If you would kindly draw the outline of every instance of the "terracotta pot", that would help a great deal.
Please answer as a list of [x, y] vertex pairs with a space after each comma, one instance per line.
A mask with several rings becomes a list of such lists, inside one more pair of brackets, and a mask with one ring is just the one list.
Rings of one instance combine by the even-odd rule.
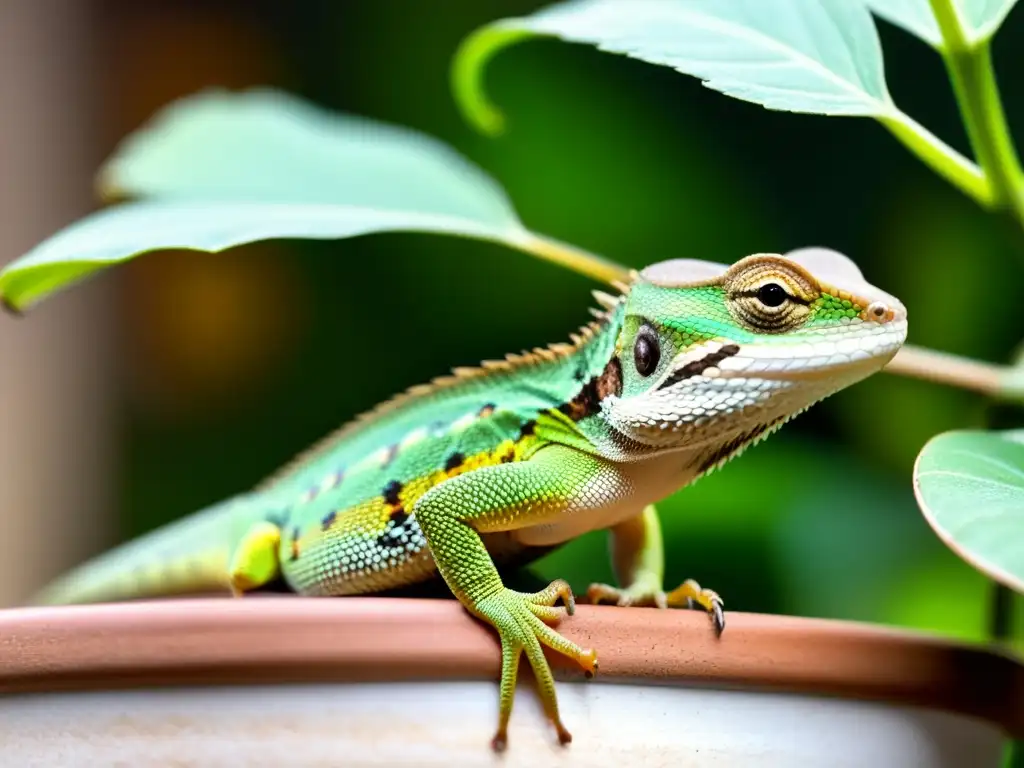
[[572, 745], [559, 747], [528, 685], [520, 685], [507, 753], [497, 757], [487, 747], [496, 718], [499, 654], [495, 635], [450, 600], [357, 598], [331, 599], [262, 596], [243, 599], [195, 599], [63, 608], [26, 608], [0, 612], [0, 685], [0, 765], [250, 766], [263, 765], [572, 766], [997, 766], [1006, 736], [1024, 736], [1024, 667], [1006, 656], [921, 635], [850, 623], [730, 613], [725, 634], [716, 640], [705, 616], [694, 612], [583, 606], [560, 626], [566, 636], [599, 650], [601, 672], [591, 681], [553, 654], [564, 720], [575, 736]]

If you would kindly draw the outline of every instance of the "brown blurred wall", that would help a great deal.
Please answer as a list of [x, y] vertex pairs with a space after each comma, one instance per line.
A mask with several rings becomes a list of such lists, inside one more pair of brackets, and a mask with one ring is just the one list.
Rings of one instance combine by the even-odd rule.
[[[44, 302], [21, 319], [0, 315], [0, 606], [21, 601], [58, 571], [102, 547], [114, 537], [112, 497], [114, 435], [109, 281], [89, 283]], [[0, 263], [8, 262], [92, 207], [91, 174], [96, 165], [96, 118], [93, 4], [88, 0], [43, 3], [38, 0], [3, 0], [0, 4]]]

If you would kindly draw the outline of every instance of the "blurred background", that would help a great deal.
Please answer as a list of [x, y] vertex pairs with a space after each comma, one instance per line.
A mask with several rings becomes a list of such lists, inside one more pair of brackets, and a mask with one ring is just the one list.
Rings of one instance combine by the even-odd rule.
[[[7, 262], [95, 206], [91, 176], [116, 143], [167, 102], [207, 86], [275, 85], [330, 108], [397, 123], [432, 134], [456, 147], [505, 185], [528, 227], [637, 267], [676, 256], [731, 262], [749, 253], [821, 244], [850, 253], [871, 281], [905, 300], [911, 315], [910, 342], [993, 361], [1009, 359], [1020, 337], [1021, 233], [948, 187], [871, 120], [781, 114], [724, 97], [670, 70], [554, 41], [528, 42], [501, 53], [488, 70], [488, 89], [509, 118], [509, 132], [497, 141], [476, 135], [457, 113], [448, 84], [450, 58], [462, 37], [489, 19], [531, 12], [543, 4], [524, 1], [301, 0], [77, 0], [73, 3], [3, 0], [0, 13], [0, 262]], [[0, 318], [0, 603], [15, 604], [63, 569], [107, 547], [253, 484], [326, 432], [395, 392], [459, 366], [565, 338], [588, 318], [590, 281], [494, 245], [421, 235], [388, 234], [331, 243], [273, 242], [216, 255], [169, 253], [147, 256], [46, 301], [23, 319]], [[938, 542], [916, 508], [910, 482], [913, 459], [928, 438], [943, 430], [981, 425], [987, 414], [979, 397], [881, 374], [825, 402], [726, 468], [662, 503], [670, 587], [689, 576], [721, 592], [729, 609], [878, 621], [977, 639], [984, 637], [989, 585]], [[903, 108], [963, 152], [966, 142], [939, 57], [904, 33], [880, 23], [890, 90]], [[611, 577], [603, 532], [569, 544], [534, 567], [541, 576], [566, 576], [577, 589]], [[1024, 15], [1011, 14], [994, 48], [1011, 124], [1024, 121], [1024, 81], [1006, 76], [1008, 53], [1024, 45]]]

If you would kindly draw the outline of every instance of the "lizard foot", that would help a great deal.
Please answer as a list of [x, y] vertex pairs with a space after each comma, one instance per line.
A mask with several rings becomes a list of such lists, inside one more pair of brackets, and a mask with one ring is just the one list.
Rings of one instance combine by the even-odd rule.
[[557, 620], [562, 613], [554, 605], [561, 597], [569, 614], [573, 613], [575, 605], [571, 590], [566, 582], [558, 580], [542, 591], [530, 595], [505, 588], [481, 600], [474, 611], [496, 627], [500, 637], [502, 654], [498, 728], [492, 740], [492, 747], [497, 751], [503, 751], [507, 744], [507, 727], [511, 714], [520, 656], [524, 651], [534, 672], [544, 710], [556, 729], [560, 743], [567, 744], [573, 738], [560, 720], [553, 676], [542, 650], [541, 643], [575, 660], [592, 676], [597, 667], [596, 651], [581, 647], [563, 637], [545, 623]]
[[617, 588], [606, 584], [596, 583], [589, 586], [587, 593], [588, 602], [595, 604], [613, 603], [619, 606], [652, 606], [663, 609], [672, 608], [692, 608], [698, 605], [708, 613], [719, 636], [725, 628], [724, 610], [724, 601], [716, 592], [703, 588], [695, 581], [691, 579], [686, 581], [670, 593], [666, 593], [656, 586], [640, 581], [626, 588]]

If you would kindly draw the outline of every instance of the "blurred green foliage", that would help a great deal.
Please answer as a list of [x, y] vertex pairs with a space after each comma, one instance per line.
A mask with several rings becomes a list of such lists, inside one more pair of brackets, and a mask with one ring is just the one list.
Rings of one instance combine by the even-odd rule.
[[[433, 134], [472, 158], [505, 186], [527, 226], [633, 266], [681, 256], [730, 262], [748, 253], [821, 244], [853, 255], [869, 279], [903, 299], [910, 310], [910, 342], [989, 359], [1006, 359], [1022, 334], [1015, 320], [1020, 276], [1019, 235], [931, 173], [873, 121], [780, 114], [724, 97], [670, 71], [560, 42], [523, 43], [495, 60], [488, 70], [489, 90], [507, 114], [510, 130], [498, 140], [478, 136], [459, 117], [448, 88], [450, 57], [465, 34], [493, 18], [531, 12], [541, 4], [522, 0], [340, 3], [325, 0], [300, 3], [221, 3], [271, 37], [286, 74], [275, 84], [331, 108], [403, 124]], [[297, 326], [274, 365], [218, 394], [186, 397], [172, 409], [144, 398], [131, 399], [125, 416], [123, 516], [127, 538], [250, 485], [336, 425], [407, 386], [474, 361], [564, 338], [587, 318], [589, 281], [495, 245], [397, 233], [336, 243], [287, 243], [268, 256], [287, 277], [288, 291], [250, 310]], [[982, 402], [973, 395], [882, 374], [819, 405], [770, 440], [661, 505], [671, 585], [690, 576], [722, 593], [728, 609], [849, 618], [936, 630], [975, 640], [985, 635], [986, 581], [940, 544], [917, 510], [909, 483], [913, 459], [927, 439], [941, 430], [981, 425]], [[935, 53], [894, 28], [880, 23], [891, 91], [905, 109], [963, 152], [967, 146], [940, 62]], [[575, 587], [611, 578], [603, 534], [595, 533], [568, 545], [535, 566], [543, 575], [568, 577]], [[995, 45], [997, 65], [1024, 42], [1024, 18], [1010, 17]], [[1001, 84], [1012, 124], [1024, 109], [1024, 81], [1006, 76]], [[216, 339], [217, 314], [207, 320]]]

